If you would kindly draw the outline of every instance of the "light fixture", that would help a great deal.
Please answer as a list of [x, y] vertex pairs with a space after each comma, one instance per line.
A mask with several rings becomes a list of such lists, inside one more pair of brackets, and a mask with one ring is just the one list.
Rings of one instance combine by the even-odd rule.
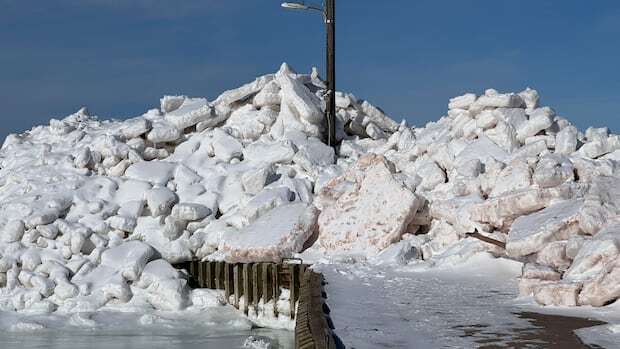
[[300, 9], [305, 10], [310, 8], [303, 3], [293, 2], [284, 2], [280, 5], [284, 8], [291, 9]]

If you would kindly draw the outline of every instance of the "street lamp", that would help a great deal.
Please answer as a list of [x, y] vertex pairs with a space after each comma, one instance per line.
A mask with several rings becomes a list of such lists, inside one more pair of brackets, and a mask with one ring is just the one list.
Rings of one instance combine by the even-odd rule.
[[335, 0], [325, 0], [323, 7], [319, 7], [311, 5], [307, 5], [303, 2], [284, 2], [281, 6], [286, 9], [303, 10], [312, 10], [322, 12], [326, 26], [327, 40], [326, 62], [327, 70], [327, 89], [326, 118], [328, 133], [327, 142], [329, 146], [336, 147], [335, 117], [336, 113], [336, 100], [335, 96], [336, 88], [335, 59]]

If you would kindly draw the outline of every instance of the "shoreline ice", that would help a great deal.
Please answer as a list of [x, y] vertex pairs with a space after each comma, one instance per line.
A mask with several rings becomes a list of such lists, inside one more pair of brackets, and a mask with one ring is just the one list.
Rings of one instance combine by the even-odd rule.
[[[277, 73], [265, 75], [237, 89], [227, 91], [213, 101], [176, 95], [162, 98], [160, 107], [128, 120], [98, 120], [83, 109], [67, 117], [6, 138], [0, 152], [0, 285], [0, 312], [72, 313], [93, 312], [111, 305], [130, 304], [135, 297], [155, 311], [182, 311], [195, 305], [185, 276], [170, 265], [195, 258], [234, 262], [271, 261], [301, 253], [329, 260], [389, 264], [425, 263], [436, 268], [454, 267], [483, 252], [524, 263], [518, 290], [543, 305], [606, 307], [620, 297], [620, 137], [603, 128], [589, 128], [583, 133], [549, 107], [540, 106], [538, 92], [529, 88], [519, 93], [500, 93], [491, 89], [479, 96], [472, 93], [450, 99], [447, 115], [418, 129], [392, 120], [377, 107], [348, 93], [337, 93], [337, 138], [342, 142], [338, 153], [323, 143], [323, 86], [316, 71], [299, 75], [284, 63]], [[465, 233], [474, 231], [506, 243], [506, 250], [466, 237]]]

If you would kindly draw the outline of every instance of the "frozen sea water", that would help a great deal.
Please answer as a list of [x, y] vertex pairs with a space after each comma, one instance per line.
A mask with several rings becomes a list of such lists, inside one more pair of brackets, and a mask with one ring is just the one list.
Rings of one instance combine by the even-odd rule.
[[192, 313], [143, 314], [128, 312], [101, 312], [66, 315], [30, 315], [0, 312], [0, 348], [5, 349], [65, 348], [86, 349], [155, 349], [164, 348], [168, 349], [243, 348], [244, 341], [250, 336], [258, 337], [271, 344], [272, 348], [285, 349], [294, 347], [294, 333], [290, 331], [253, 328], [249, 322], [240, 316], [232, 314], [228, 307], [217, 308], [217, 315], [208, 309], [204, 314]]
[[64, 332], [46, 331], [38, 333], [0, 333], [0, 347], [7, 349], [36, 349], [40, 348], [59, 349], [71, 348], [80, 349], [157, 349], [161, 348], [172, 349], [199, 349], [242, 348], [245, 341], [249, 335], [268, 338], [273, 348], [285, 349], [294, 347], [293, 333], [286, 331], [257, 329], [246, 331], [226, 333], [214, 333], [203, 335], [190, 332], [179, 331], [157, 332], [109, 332], [105, 331], [77, 332]]

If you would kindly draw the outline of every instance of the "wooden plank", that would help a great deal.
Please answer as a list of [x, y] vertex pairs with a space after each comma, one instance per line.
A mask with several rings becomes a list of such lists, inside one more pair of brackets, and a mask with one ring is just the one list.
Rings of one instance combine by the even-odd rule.
[[206, 277], [204, 271], [204, 263], [196, 261], [198, 273], [198, 284], [200, 288], [205, 288], [205, 281]]
[[206, 261], [208, 262], [204, 262], [205, 267], [206, 271], [206, 288], [213, 289], [215, 288], [214, 282], [213, 267], [214, 266], [212, 262]]
[[253, 297], [253, 303], [252, 303], [255, 307], [259, 305], [258, 304], [262, 295], [261, 293], [262, 285], [263, 281], [261, 277], [262, 267], [262, 263], [257, 263], [253, 265], [252, 270]]
[[215, 277], [216, 289], [224, 289], [225, 287], [223, 281], [224, 280], [222, 264], [221, 262], [215, 262]]
[[299, 268], [297, 264], [288, 264], [290, 279], [290, 293], [289, 297], [290, 303], [290, 315], [291, 319], [295, 319], [295, 308], [296, 302], [298, 295], [298, 290], [295, 288], [298, 288], [298, 280], [297, 282]]
[[273, 309], [274, 313], [274, 317], [278, 317], [277, 303], [279, 299], [280, 295], [280, 286], [279, 269], [278, 264], [271, 264], [271, 267], [273, 271], [272, 274], [272, 284], [274, 305]]
[[252, 269], [252, 265], [248, 263], [244, 263], [242, 270], [243, 293], [244, 299], [243, 311], [247, 316], [249, 309], [249, 305], [252, 301], [252, 297], [253, 293], [252, 292], [251, 275], [250, 270]]
[[225, 263], [223, 264], [224, 274], [224, 278], [225, 298], [227, 303], [231, 302], [230, 301], [230, 297], [233, 292], [234, 287], [231, 281], [232, 276], [231, 273], [230, 265], [229, 265]]
[[190, 277], [196, 279], [196, 274], [195, 267], [196, 263], [195, 261], [191, 261], [190, 263], [189, 261], [189, 268], [188, 270]]
[[271, 272], [269, 263], [263, 263], [261, 264], [262, 274], [262, 295], [264, 304], [268, 303], [271, 299], [271, 296], [272, 290], [270, 282], [271, 276]]
[[233, 267], [234, 287], [234, 305], [238, 310], [239, 308], [239, 302], [242, 290], [241, 273], [240, 268], [241, 268], [239, 264], [235, 264]]
[[472, 233], [466, 233], [466, 236], [475, 238], [482, 241], [499, 247], [503, 249], [506, 249], [506, 243], [486, 236], [479, 233], [478, 234], [477, 230]]

